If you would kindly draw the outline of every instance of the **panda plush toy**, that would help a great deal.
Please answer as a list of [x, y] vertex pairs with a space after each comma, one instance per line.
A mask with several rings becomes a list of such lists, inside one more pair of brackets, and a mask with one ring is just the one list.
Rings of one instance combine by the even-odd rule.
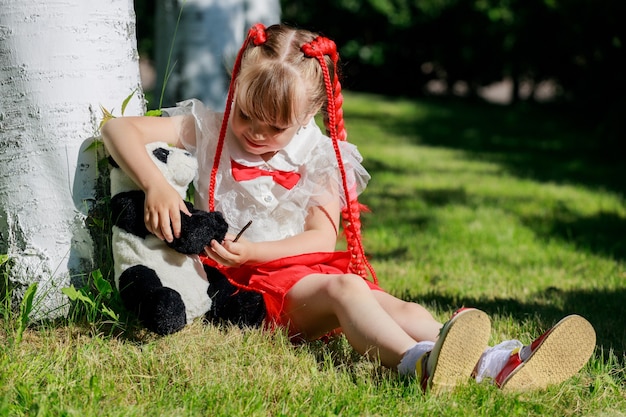
[[[246, 291], [238, 291], [215, 269], [203, 265], [198, 256], [213, 239], [222, 241], [228, 229], [227, 223], [219, 212], [208, 212], [195, 209], [191, 203], [185, 202], [192, 216], [181, 214], [181, 235], [170, 243], [161, 240], [146, 230], [144, 219], [144, 193], [119, 167], [113, 159], [109, 158], [112, 166], [110, 174], [111, 184], [112, 241], [115, 283], [126, 308], [135, 314], [146, 328], [162, 335], [177, 332], [196, 318], [204, 317], [213, 322], [230, 322], [245, 326], [259, 326], [264, 318], [265, 310], [261, 295]], [[168, 181], [184, 199], [187, 189], [197, 172], [197, 160], [188, 152], [161, 142], [146, 144], [147, 152]]]

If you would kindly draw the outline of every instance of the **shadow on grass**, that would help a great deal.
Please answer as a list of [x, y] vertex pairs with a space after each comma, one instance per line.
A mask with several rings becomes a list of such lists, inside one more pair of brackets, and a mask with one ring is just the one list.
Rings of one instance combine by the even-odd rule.
[[[420, 145], [451, 148], [465, 152], [470, 158], [499, 164], [506, 174], [539, 182], [572, 185], [605, 190], [617, 194], [626, 204], [626, 164], [623, 157], [626, 146], [605, 148], [597, 130], [580, 117], [549, 107], [505, 107], [485, 104], [433, 99], [421, 100], [415, 114], [408, 111], [399, 116], [375, 110], [365, 114], [349, 115], [352, 124], [361, 120], [381, 126], [384, 131], [397, 134]], [[591, 322], [597, 332], [597, 344], [606, 350], [612, 349], [623, 362], [626, 354], [626, 289], [565, 291], [554, 288], [549, 288], [523, 301], [512, 299], [477, 299], [431, 293], [414, 300], [421, 303], [445, 306], [475, 306], [493, 315], [509, 316], [516, 321], [533, 320], [546, 329], [568, 314], [580, 314]], [[513, 213], [540, 238], [557, 239], [573, 243], [581, 249], [622, 262], [626, 260], [626, 222], [619, 215], [609, 211], [583, 216], [557, 204], [541, 216], [519, 213]], [[503, 207], [503, 200], [475, 199], [461, 187], [413, 191], [411, 195], [397, 195], [398, 190], [383, 189], [374, 195], [371, 188], [366, 196], [376, 204], [407, 199], [421, 199], [426, 206], [439, 207], [454, 205]], [[406, 221], [415, 225], [417, 231], [431, 219], [421, 217], [416, 222], [400, 202], [392, 216], [372, 219], [365, 218], [365, 222], [376, 222], [376, 227], [393, 227], [394, 223]], [[374, 179], [378, 172], [398, 172], [398, 167], [389, 162], [370, 158], [364, 162]], [[403, 250], [398, 250], [383, 255], [385, 259], [404, 256]]]
[[[462, 150], [474, 154], [477, 158], [491, 160], [507, 167], [512, 174], [541, 181], [582, 184], [592, 188], [600, 187], [626, 195], [626, 183], [623, 179], [626, 173], [626, 166], [623, 162], [626, 146], [607, 148], [597, 130], [581, 116], [555, 107], [541, 106], [508, 107], [483, 103], [464, 102], [457, 100], [423, 99], [419, 102], [426, 110], [427, 116], [415, 117], [409, 112], [402, 116], [374, 112], [359, 116], [380, 126], [385, 130], [410, 138], [421, 144]], [[350, 115], [352, 121], [356, 116]]]
[[[540, 182], [578, 185], [594, 189], [604, 189], [626, 197], [626, 165], [623, 157], [626, 147], [609, 149], [604, 148], [598, 134], [591, 126], [586, 126], [585, 121], [552, 108], [505, 107], [480, 103], [470, 104], [457, 101], [444, 101], [432, 99], [419, 101], [427, 110], [427, 117], [413, 117], [409, 111], [403, 116], [372, 112], [365, 115], [349, 116], [353, 123], [360, 118], [381, 125], [383, 129], [409, 138], [415, 142], [424, 145], [462, 150], [475, 159], [497, 163], [511, 175]], [[539, 236], [556, 238], [572, 242], [580, 247], [617, 260], [626, 260], [626, 223], [623, 218], [609, 212], [583, 217], [558, 206], [548, 216], [520, 218], [522, 222]], [[412, 198], [420, 197], [428, 204], [440, 206], [451, 204], [471, 204], [471, 199], [461, 187], [417, 193]], [[380, 171], [398, 171], [392, 165], [371, 159], [364, 162], [374, 178]], [[399, 198], [393, 195], [382, 196], [378, 198]]]
[[462, 306], [469, 306], [478, 308], [493, 316], [497, 315], [511, 318], [520, 322], [526, 320], [539, 320], [538, 325], [545, 330], [567, 315], [576, 314], [583, 316], [592, 324], [596, 332], [597, 340], [597, 345], [607, 351], [611, 349], [622, 362], [626, 361], [626, 288], [613, 291], [565, 291], [554, 288], [549, 288], [544, 291], [533, 296], [531, 302], [524, 302], [514, 299], [484, 299], [431, 293], [412, 300], [425, 305], [448, 306], [454, 308]]

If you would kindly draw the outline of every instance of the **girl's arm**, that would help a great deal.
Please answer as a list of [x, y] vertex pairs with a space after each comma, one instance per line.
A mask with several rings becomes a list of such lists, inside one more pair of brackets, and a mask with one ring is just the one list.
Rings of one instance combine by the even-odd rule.
[[147, 229], [161, 239], [172, 241], [174, 237], [180, 235], [180, 211], [190, 215], [182, 199], [177, 192], [166, 180], [156, 165], [152, 162], [145, 148], [146, 143], [162, 141], [182, 148], [180, 132], [194, 132], [194, 129], [182, 129], [189, 120], [182, 116], [174, 117], [143, 117], [122, 117], [109, 120], [103, 127], [101, 132], [105, 146], [115, 161], [123, 170], [145, 193], [145, 222]]
[[330, 252], [335, 250], [340, 210], [338, 201], [329, 204], [311, 208], [307, 217], [304, 231], [297, 235], [282, 240], [263, 242], [252, 242], [245, 240], [245, 235], [236, 242], [232, 242], [233, 236], [227, 236], [223, 244], [213, 241], [207, 251], [208, 256], [221, 264], [229, 266], [239, 266], [245, 263], [261, 263], [285, 257], [315, 252]]

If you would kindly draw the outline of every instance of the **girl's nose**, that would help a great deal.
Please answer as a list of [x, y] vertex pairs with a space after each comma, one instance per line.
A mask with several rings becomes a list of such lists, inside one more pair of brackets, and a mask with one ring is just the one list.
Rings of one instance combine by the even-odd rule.
[[262, 124], [256, 121], [253, 121], [250, 127], [252, 135], [256, 140], [264, 140], [266, 139], [266, 135], [265, 128]]

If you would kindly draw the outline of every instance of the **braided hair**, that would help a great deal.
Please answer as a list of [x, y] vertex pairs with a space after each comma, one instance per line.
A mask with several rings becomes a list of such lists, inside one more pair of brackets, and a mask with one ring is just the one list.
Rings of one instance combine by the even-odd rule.
[[[377, 284], [377, 278], [373, 268], [366, 258], [361, 237], [360, 212], [366, 208], [357, 201], [356, 190], [348, 188], [348, 181], [338, 141], [347, 141], [342, 109], [343, 99], [339, 77], [339, 56], [335, 43], [327, 38], [305, 30], [297, 30], [284, 25], [273, 25], [267, 28], [260, 23], [251, 27], [235, 61], [225, 109], [209, 184], [209, 210], [215, 210], [214, 198], [217, 173], [233, 101], [237, 102], [248, 116], [280, 126], [289, 125], [295, 120], [299, 123], [305, 123], [299, 118], [312, 116], [322, 109], [326, 131], [332, 142], [341, 176], [346, 203], [342, 210], [342, 224], [347, 243], [347, 248], [351, 256], [349, 271], [367, 279], [368, 271]], [[236, 88], [240, 83], [257, 86], [241, 92]], [[264, 71], [246, 71], [252, 64], [264, 67]], [[246, 61], [246, 68], [241, 68], [242, 61]], [[265, 91], [273, 91], [272, 95], [264, 94]], [[311, 84], [310, 80], [324, 81]], [[283, 104], [290, 103], [290, 107]]]

